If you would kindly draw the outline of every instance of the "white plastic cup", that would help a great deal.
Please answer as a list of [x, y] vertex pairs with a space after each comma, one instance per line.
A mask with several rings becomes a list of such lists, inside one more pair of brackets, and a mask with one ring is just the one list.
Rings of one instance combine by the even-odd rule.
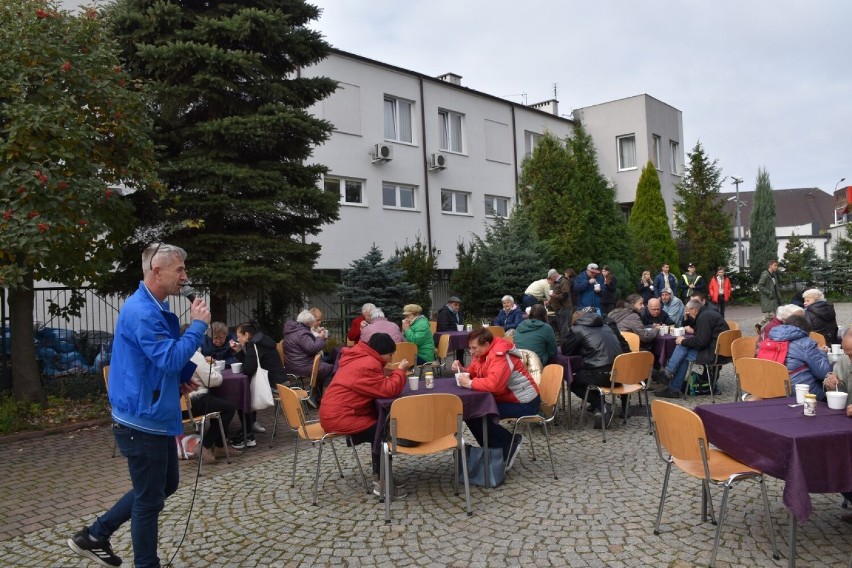
[[457, 324], [457, 331], [464, 331], [464, 325], [462, 324]]
[[221, 372], [225, 368], [226, 364], [227, 363], [223, 360], [216, 360], [214, 363], [214, 367]]
[[666, 335], [669, 333], [669, 326], [664, 325], [659, 328], [659, 333], [661, 336]]
[[842, 353], [841, 344], [832, 344], [831, 347], [831, 353], [836, 354], [840, 354]]
[[409, 389], [413, 391], [415, 391], [419, 390], [419, 378], [415, 375], [413, 375], [408, 377], [408, 381]]
[[242, 372], [243, 363], [242, 363], [236, 362], [238, 363], [233, 363], [231, 364], [231, 368], [232, 372], [239, 374], [243, 373]]
[[456, 384], [456, 385], [460, 387], [460, 382], [459, 380], [462, 376], [469, 377], [469, 373], [461, 372], [455, 374]]
[[848, 395], [844, 392], [838, 391], [826, 391], [827, 402], [829, 409], [841, 410], [845, 408]]
[[805, 396], [809, 391], [809, 385], [799, 384], [795, 385], [795, 389], [796, 399], [797, 404], [804, 404], [805, 400]]

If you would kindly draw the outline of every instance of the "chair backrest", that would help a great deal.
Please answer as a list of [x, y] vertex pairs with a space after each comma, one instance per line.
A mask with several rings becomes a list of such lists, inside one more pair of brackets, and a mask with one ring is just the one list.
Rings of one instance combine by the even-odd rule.
[[730, 330], [722, 332], [717, 338], [716, 353], [717, 357], [724, 357], [731, 358], [731, 343], [742, 336], [741, 330]]
[[429, 322], [431, 331], [433, 335], [437, 332], [437, 321], [431, 321]]
[[313, 362], [310, 380], [310, 386], [312, 389], [316, 386], [318, 378], [320, 364], [321, 362], [322, 350], [315, 355]]
[[564, 366], [557, 364], [549, 364], [542, 369], [541, 380], [539, 386], [541, 402], [540, 409], [540, 414], [546, 418], [549, 418], [555, 414], [561, 392], [564, 382]]
[[739, 325], [736, 321], [732, 320], [725, 320], [729, 328], [729, 330], [740, 330], [740, 326]]
[[412, 365], [416, 363], [417, 350], [417, 346], [415, 343], [407, 342], [396, 343], [396, 349], [392, 356], [391, 363], [398, 363], [405, 359], [407, 359]]
[[304, 414], [304, 410], [298, 396], [293, 390], [286, 386], [278, 383], [277, 386], [281, 407], [289, 426], [292, 430], [297, 431], [306, 424], [306, 419]]
[[499, 326], [495, 326], [491, 325], [493, 326], [487, 326], [487, 329], [491, 332], [494, 337], [504, 337], [505, 335], [505, 330], [503, 327]]
[[276, 344], [276, 349], [278, 353], [282, 366], [286, 368], [286, 359], [284, 351], [284, 341], [283, 339]]
[[822, 348], [826, 346], [826, 340], [824, 336], [820, 333], [813, 331], [809, 332], [809, 337], [817, 343], [818, 347]]
[[447, 333], [440, 336], [438, 344], [436, 348], [435, 355], [440, 358], [443, 359], [447, 357], [449, 349], [449, 343], [450, 337]]
[[103, 377], [107, 393], [109, 392], [109, 371], [110, 367], [111, 366], [107, 365], [102, 368]]
[[743, 336], [734, 340], [731, 345], [731, 355], [736, 368], [736, 361], [744, 357], [752, 358], [755, 357], [757, 340], [758, 340], [758, 336]]
[[613, 363], [611, 375], [611, 379], [613, 383], [624, 384], [638, 384], [649, 379], [653, 367], [654, 357], [652, 353], [647, 351], [640, 351], [636, 352], [624, 353], [616, 357]]
[[638, 352], [640, 349], [640, 339], [637, 333], [626, 331], [620, 331], [621, 334], [627, 342], [630, 348], [631, 352]]
[[698, 415], [691, 410], [673, 403], [656, 399], [651, 402], [651, 410], [655, 425], [656, 434], [660, 443], [672, 457], [678, 460], [701, 463], [703, 458], [701, 453], [699, 440], [703, 440], [707, 448], [707, 440], [703, 423]]
[[787, 397], [791, 395], [790, 386], [789, 372], [785, 365], [770, 360], [753, 358], [742, 358], [737, 361], [736, 367], [740, 382], [740, 389], [760, 399]]
[[395, 432], [396, 438], [402, 438], [418, 442], [427, 442], [439, 439], [449, 435], [456, 435], [458, 431], [459, 417], [463, 415], [463, 406], [460, 398], [454, 394], [436, 393], [402, 397], [395, 400], [392, 404], [390, 411], [391, 433]]

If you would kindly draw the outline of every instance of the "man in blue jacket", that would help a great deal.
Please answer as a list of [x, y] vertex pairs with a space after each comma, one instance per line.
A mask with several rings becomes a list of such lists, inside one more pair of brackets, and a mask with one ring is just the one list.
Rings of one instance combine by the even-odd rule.
[[654, 284], [655, 295], [659, 298], [662, 292], [662, 290], [668, 287], [672, 292], [673, 296], [677, 297], [679, 288], [677, 280], [674, 275], [670, 273], [670, 266], [668, 263], [664, 263], [661, 267], [661, 272], [655, 277]]
[[600, 297], [603, 283], [603, 279], [597, 263], [589, 263], [585, 272], [577, 276], [574, 282], [574, 291], [578, 296], [578, 302], [577, 309], [579, 310], [583, 308], [590, 307], [594, 308], [597, 313], [600, 313]]
[[178, 460], [174, 436], [182, 433], [180, 396], [197, 388], [190, 380], [195, 366], [188, 362], [201, 343], [210, 321], [210, 310], [201, 298], [194, 299], [190, 308], [191, 325], [182, 336], [178, 317], [171, 313], [166, 297], [180, 293], [180, 288], [189, 282], [184, 263], [187, 254], [180, 247], [155, 242], [142, 253], [143, 280], [136, 291], [124, 304], [117, 320], [109, 377], [109, 397], [112, 408], [113, 432], [122, 455], [126, 457], [133, 488], [91, 526], [84, 528], [67, 541], [75, 553], [106, 566], [119, 566], [122, 561], [111, 549], [109, 538], [121, 525], [130, 520], [135, 566], [139, 568], [160, 567], [157, 551], [159, 512], [163, 509], [165, 498], [177, 490], [179, 478]]

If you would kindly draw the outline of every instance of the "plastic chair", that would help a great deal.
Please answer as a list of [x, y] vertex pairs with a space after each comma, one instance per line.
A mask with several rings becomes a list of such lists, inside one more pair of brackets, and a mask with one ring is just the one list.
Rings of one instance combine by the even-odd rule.
[[782, 364], [769, 360], [753, 358], [741, 358], [735, 363], [740, 390], [751, 395], [748, 399], [743, 398], [743, 400], [753, 400], [788, 397], [792, 395], [788, 369]]
[[739, 325], [736, 321], [732, 320], [725, 320], [729, 328], [729, 330], [740, 330], [740, 326]]
[[[105, 365], [102, 370], [103, 376], [104, 381], [107, 393], [109, 393], [109, 371], [110, 367], [109, 365]], [[113, 442], [112, 458], [116, 458], [117, 446], [117, 442], [113, 435]]]
[[437, 332], [437, 321], [431, 321], [429, 322], [431, 331], [433, 335]]
[[[450, 394], [438, 393], [402, 397], [397, 399], [392, 403], [389, 416], [389, 440], [382, 443], [382, 459], [380, 471], [380, 481], [384, 487], [385, 523], [390, 525], [390, 504], [392, 499], [390, 467], [390, 456], [397, 455], [420, 456], [452, 451], [454, 456], [454, 467], [452, 474], [454, 493], [458, 496], [458, 464], [461, 460], [467, 510], [467, 515], [472, 517], [471, 500], [466, 457], [463, 435], [463, 405], [460, 397]], [[404, 447], [397, 444], [400, 438], [418, 442], [415, 447]]]
[[440, 376], [443, 376], [443, 372], [446, 366], [449, 350], [449, 344], [450, 336], [447, 334], [442, 334], [439, 339], [438, 345], [436, 346], [435, 353], [435, 360], [430, 365], [440, 370]]
[[[710, 374], [711, 392], [711, 402], [715, 403], [716, 384], [723, 366], [732, 360], [732, 355], [731, 346], [734, 340], [743, 336], [739, 329], [723, 331], [717, 338], [714, 362], [712, 363], [703, 364], [705, 369], [713, 368], [715, 370]], [[686, 378], [690, 376], [696, 363], [694, 361], [689, 363], [686, 375]]]
[[731, 356], [734, 367], [737, 386], [734, 401], [740, 400], [741, 391], [739, 381], [739, 372], [737, 368], [737, 361], [742, 358], [754, 358], [756, 353], [756, 345], [758, 340], [758, 336], [742, 336], [731, 343]]
[[322, 452], [324, 444], [328, 442], [332, 449], [340, 476], [344, 476], [333, 442], [334, 438], [345, 437], [353, 450], [354, 456], [363, 480], [366, 493], [371, 492], [362, 468], [355, 444], [351, 442], [348, 435], [339, 434], [325, 431], [318, 420], [307, 421], [302, 403], [295, 391], [278, 383], [277, 388], [284, 415], [291, 430], [297, 433], [294, 451], [293, 465], [291, 481], [291, 488], [295, 487], [296, 468], [300, 441], [306, 441], [318, 446], [317, 460], [313, 491], [312, 504], [317, 505], [318, 479], [322, 461]]
[[196, 433], [200, 435], [200, 440], [198, 446], [197, 453], [199, 461], [199, 472], [203, 462], [202, 455], [203, 442], [208, 420], [217, 420], [225, 451], [227, 463], [231, 464], [230, 453], [228, 447], [228, 441], [224, 431], [220, 413], [217, 411], [207, 413], [197, 417], [192, 414], [192, 402], [189, 394], [185, 394], [181, 396], [181, 412], [186, 414], [188, 418], [181, 418], [184, 425], [192, 424]]
[[[317, 384], [319, 368], [321, 361], [322, 352], [316, 354], [313, 361], [311, 374], [309, 378], [308, 389], [293, 386], [291, 390], [296, 393], [297, 397], [301, 402], [304, 405], [313, 392]], [[270, 440], [270, 449], [274, 441], [281, 404], [280, 399], [274, 396], [275, 410], [275, 414], [272, 433]], [[288, 373], [288, 377], [298, 380], [303, 383], [305, 377], [300, 377]]]
[[407, 342], [396, 343], [396, 349], [389, 364], [399, 364], [403, 359], [407, 359], [412, 365], [416, 364], [417, 350], [417, 346], [415, 343]]
[[[600, 393], [602, 403], [606, 402], [606, 396], [610, 394], [612, 406], [614, 410], [616, 396], [626, 396], [622, 406], [623, 423], [626, 424], [630, 398], [633, 393], [637, 393], [641, 404], [643, 391], [645, 395], [646, 414], [648, 414], [649, 434], [653, 431], [649, 412], [647, 386], [650, 382], [650, 378], [653, 367], [654, 357], [652, 353], [645, 351], [618, 355], [614, 361], [611, 373], [611, 384], [608, 388], [589, 384], [584, 395], [583, 406], [587, 406], [589, 390], [594, 389]], [[606, 420], [604, 415], [602, 419], [602, 428], [603, 442], [606, 442]], [[582, 412], [581, 417], [581, 426], [584, 421], [586, 412]]]
[[637, 333], [626, 331], [620, 331], [621, 334], [627, 342], [630, 347], [631, 352], [636, 352], [640, 351], [640, 339]]
[[505, 337], [505, 329], [501, 326], [490, 325], [490, 326], [485, 327], [490, 331], [494, 337]]
[[[666, 401], [654, 400], [651, 405], [657, 449], [660, 458], [667, 464], [654, 532], [655, 536], [660, 534], [660, 526], [672, 465], [676, 466], [689, 476], [702, 480], [702, 521], [706, 521], [708, 503], [712, 522], [717, 525], [709, 566], [714, 566], [727, 504], [730, 487], [739, 480], [756, 479], [760, 485], [765, 513], [769, 527], [768, 533], [772, 546], [774, 560], [780, 559], [777, 546], [763, 474], [719, 450], [709, 446], [702, 419], [691, 410]], [[724, 486], [718, 522], [715, 518], [710, 490], [711, 484]], [[670, 454], [667, 459], [663, 454], [663, 447]]]
[[814, 340], [817, 344], [819, 348], [823, 348], [827, 345], [826, 341], [825, 336], [817, 332], [812, 331], [809, 333], [809, 337]]
[[513, 443], [518, 426], [526, 426], [532, 454], [532, 460], [536, 460], [531, 428], [532, 423], [542, 425], [549, 455], [554, 479], [558, 479], [555, 469], [549, 438], [547, 425], [555, 420], [559, 398], [564, 381], [563, 379], [564, 369], [560, 364], [549, 364], [543, 369], [539, 386], [541, 401], [539, 414], [507, 419], [513, 422], [512, 435]]

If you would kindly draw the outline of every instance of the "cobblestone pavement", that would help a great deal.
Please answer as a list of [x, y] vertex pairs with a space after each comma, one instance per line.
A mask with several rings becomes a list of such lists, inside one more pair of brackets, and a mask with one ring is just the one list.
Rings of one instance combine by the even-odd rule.
[[[626, 426], [616, 421], [605, 445], [588, 419], [583, 427], [569, 429], [564, 413], [551, 437], [559, 480], [553, 480], [541, 432], [534, 432], [539, 460], [532, 461], [528, 442], [503, 486], [489, 490], [472, 487], [473, 517], [465, 516], [463, 498], [452, 495], [450, 455], [427, 458], [399, 458], [394, 465], [397, 476], [406, 480], [410, 496], [392, 503], [393, 524], [385, 526], [382, 506], [363, 490], [351, 451], [337, 443], [345, 478], [338, 476], [330, 453], [324, 453], [318, 507], [310, 504], [316, 450], [301, 451], [295, 488], [289, 487], [294, 436], [281, 430], [270, 449], [270, 433], [258, 435], [258, 445], [230, 463], [205, 465], [198, 483], [188, 534], [178, 550], [194, 495], [196, 462], [181, 462], [182, 487], [167, 502], [160, 524], [160, 552], [164, 563], [176, 553], [174, 566], [520, 566], [652, 566], [681, 567], [707, 565], [715, 527], [700, 521], [700, 484], [675, 470], [659, 536], [652, 535], [664, 470], [643, 414], [630, 417]], [[130, 487], [124, 459], [111, 457], [112, 441], [108, 427], [100, 427], [16, 442], [0, 441], [0, 566], [88, 566], [68, 549], [65, 539], [92, 520]], [[783, 482], [767, 478], [771, 511], [782, 559], [772, 560], [757, 485], [742, 483], [733, 488], [716, 565], [721, 566], [785, 566], [789, 516], [781, 502]], [[839, 495], [813, 493], [814, 515], [799, 527], [798, 556], [799, 566], [845, 567], [852, 553], [849, 526], [842, 522]], [[113, 535], [112, 545], [128, 566], [133, 563], [128, 525]], [[747, 335], [759, 317], [758, 308], [729, 308], [728, 316], [740, 322]], [[728, 367], [722, 374], [723, 401], [731, 400], [734, 376]], [[852, 321], [852, 305], [838, 306], [842, 321]], [[259, 418], [271, 433], [272, 412], [264, 411]], [[369, 449], [359, 446], [361, 463], [369, 465]], [[688, 406], [709, 402], [709, 396], [683, 401]], [[574, 398], [575, 420], [581, 404]], [[718, 508], [721, 491], [712, 493]]]

